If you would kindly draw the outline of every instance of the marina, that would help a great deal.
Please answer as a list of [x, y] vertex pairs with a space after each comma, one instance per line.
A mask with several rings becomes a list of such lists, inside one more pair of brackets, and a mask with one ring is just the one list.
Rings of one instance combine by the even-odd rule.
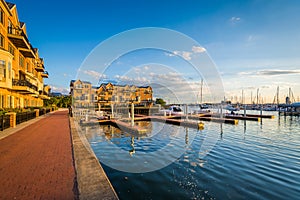
[[[300, 136], [299, 117], [277, 116], [273, 119], [263, 118], [260, 123], [247, 120], [234, 126], [223, 123], [205, 122], [205, 128], [201, 130], [170, 124], [164, 124], [154, 121], [136, 121], [135, 124], [148, 130], [147, 132], [141, 135], [132, 137], [130, 133], [109, 125], [93, 126], [86, 128], [86, 136], [92, 148], [102, 165], [118, 195], [125, 199], [141, 198], [178, 199], [228, 199], [246, 197], [252, 199], [265, 199], [288, 198], [293, 199], [300, 193], [299, 184], [299, 149], [294, 147], [299, 146]], [[167, 160], [172, 154], [181, 153], [180, 157], [173, 163], [153, 172], [143, 173], [130, 173], [118, 170], [120, 168], [126, 168], [131, 169], [135, 162], [144, 163], [144, 167], [151, 166], [153, 159], [163, 162], [161, 157], [149, 157], [146, 161], [143, 155], [157, 152], [164, 147], [164, 156]], [[275, 112], [267, 112], [262, 113], [267, 116], [273, 116]], [[115, 145], [124, 150], [115, 152]], [[259, 115], [254, 110], [248, 114]], [[118, 159], [117, 163], [112, 161]], [[206, 144], [213, 144], [212, 147]], [[162, 126], [167, 127], [162, 130]]]
[[238, 199], [263, 200], [300, 200], [300, 50], [299, 1], [217, 1], [140, 1], [136, 0], [92, 1], [81, 4], [67, 1], [34, 1], [0, 0], [0, 200], [17, 199], [102, 200], [234, 200]]

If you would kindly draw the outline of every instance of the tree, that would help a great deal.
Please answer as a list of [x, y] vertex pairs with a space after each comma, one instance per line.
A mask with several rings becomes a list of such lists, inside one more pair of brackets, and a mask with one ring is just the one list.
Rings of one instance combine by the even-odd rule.
[[44, 100], [44, 106], [49, 107], [54, 106], [62, 108], [66, 108], [70, 106], [72, 102], [71, 101], [71, 96], [60, 96], [58, 97], [52, 97], [48, 100]]
[[166, 104], [166, 102], [161, 98], [156, 98], [156, 99], [155, 103], [158, 104], [159, 104], [164, 107]]

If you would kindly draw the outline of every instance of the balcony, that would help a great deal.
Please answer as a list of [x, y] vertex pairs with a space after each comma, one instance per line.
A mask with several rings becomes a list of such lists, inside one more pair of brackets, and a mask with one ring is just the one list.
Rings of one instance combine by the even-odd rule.
[[11, 42], [17, 47], [24, 57], [35, 58], [35, 54], [31, 45], [27, 37], [24, 32], [20, 29], [14, 28], [12, 27], [8, 27], [8, 37]]
[[40, 75], [44, 78], [48, 78], [49, 76], [48, 72], [46, 71], [45, 71]]
[[14, 79], [12, 81], [12, 90], [16, 91], [23, 94], [38, 94], [38, 90], [37, 86], [33, 85], [33, 84], [26, 80], [22, 80]]
[[40, 90], [38, 91], [39, 93], [38, 97], [44, 100], [47, 100], [45, 99], [49, 100], [50, 99], [49, 94], [49, 92], [47, 91], [45, 91], [45, 87], [44, 86], [44, 90]]
[[35, 67], [36, 71], [39, 72], [44, 72], [45, 70], [44, 69], [44, 65], [42, 63], [38, 63]]

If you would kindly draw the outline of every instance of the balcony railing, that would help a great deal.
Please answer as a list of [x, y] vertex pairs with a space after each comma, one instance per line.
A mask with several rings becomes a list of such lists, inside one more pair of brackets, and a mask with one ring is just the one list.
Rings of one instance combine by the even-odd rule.
[[[44, 78], [48, 78], [49, 75], [47, 71], [45, 71], [40, 75]], [[76, 89], [77, 89], [77, 88], [76, 87]]]
[[12, 85], [15, 86], [21, 86], [28, 87], [34, 90], [34, 91], [38, 91], [38, 87], [34, 85], [28, 81], [27, 80], [23, 80], [13, 79], [12, 81]]
[[35, 52], [26, 35], [23, 30], [19, 28], [9, 27], [8, 28], [8, 37], [11, 42], [18, 48], [23, 55], [23, 56], [31, 58], [35, 58]]

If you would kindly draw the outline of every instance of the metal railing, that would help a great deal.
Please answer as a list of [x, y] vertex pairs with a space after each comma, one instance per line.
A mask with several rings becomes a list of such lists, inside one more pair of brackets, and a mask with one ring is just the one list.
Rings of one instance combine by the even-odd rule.
[[10, 127], [10, 116], [8, 115], [1, 115], [0, 118], [0, 130], [2, 131]]
[[34, 91], [38, 91], [38, 90], [37, 86], [33, 85], [33, 84], [26, 80], [22, 80], [14, 79], [12, 81], [12, 85], [15, 86], [25, 86], [30, 88], [34, 90]]
[[29, 111], [31, 112], [17, 113], [16, 116], [16, 124], [19, 124], [32, 119], [36, 118], [36, 112], [34, 111]]
[[10, 34], [24, 37], [29, 46], [30, 46], [31, 50], [33, 50], [33, 48], [29, 41], [28, 37], [27, 36], [22, 29], [18, 28], [10, 27], [8, 27], [8, 33]]

